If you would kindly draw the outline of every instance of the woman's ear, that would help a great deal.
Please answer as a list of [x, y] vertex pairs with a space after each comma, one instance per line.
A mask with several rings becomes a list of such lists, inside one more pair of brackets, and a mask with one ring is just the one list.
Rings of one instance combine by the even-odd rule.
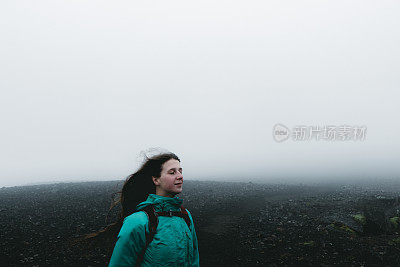
[[153, 182], [156, 186], [159, 185], [160, 185], [159, 178], [157, 178], [153, 176], [152, 177]]

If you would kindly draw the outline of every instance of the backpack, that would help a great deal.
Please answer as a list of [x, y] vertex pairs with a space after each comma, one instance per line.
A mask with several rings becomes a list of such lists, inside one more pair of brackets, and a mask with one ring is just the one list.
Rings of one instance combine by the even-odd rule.
[[169, 217], [176, 216], [180, 217], [184, 219], [189, 229], [190, 229], [191, 222], [188, 213], [184, 207], [182, 206], [180, 207], [180, 211], [166, 211], [156, 212], [153, 205], [147, 205], [143, 210], [146, 214], [149, 220], [149, 232], [146, 232], [146, 241], [145, 245], [138, 256], [136, 263], [136, 266], [140, 266], [141, 262], [142, 263], [145, 252], [148, 246], [152, 241], [156, 232], [156, 231], [158, 224], [158, 216], [165, 216]]

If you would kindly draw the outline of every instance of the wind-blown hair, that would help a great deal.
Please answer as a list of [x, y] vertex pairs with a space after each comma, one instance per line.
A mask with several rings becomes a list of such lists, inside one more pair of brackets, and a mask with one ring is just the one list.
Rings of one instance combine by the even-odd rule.
[[157, 155], [146, 159], [144, 163], [138, 171], [128, 176], [122, 188], [120, 202], [122, 206], [121, 217], [123, 219], [128, 216], [135, 212], [136, 206], [141, 202], [145, 201], [149, 194], [156, 194], [156, 188], [153, 182], [152, 177], [160, 177], [162, 169], [164, 163], [171, 159], [180, 160], [175, 154], [171, 153], [165, 153], [163, 154]]
[[136, 211], [136, 206], [140, 203], [146, 200], [149, 194], [156, 194], [156, 188], [153, 182], [152, 177], [160, 178], [162, 169], [164, 163], [171, 159], [180, 160], [174, 153], [163, 153], [151, 157], [147, 157], [141, 167], [137, 171], [126, 178], [121, 191], [119, 191], [120, 197], [117, 201], [113, 201], [109, 210], [109, 213], [115, 205], [121, 204], [121, 211], [117, 220], [117, 221], [109, 225], [103, 230], [86, 235], [86, 239], [98, 236], [99, 234], [111, 232], [116, 235], [122, 226], [124, 219]]

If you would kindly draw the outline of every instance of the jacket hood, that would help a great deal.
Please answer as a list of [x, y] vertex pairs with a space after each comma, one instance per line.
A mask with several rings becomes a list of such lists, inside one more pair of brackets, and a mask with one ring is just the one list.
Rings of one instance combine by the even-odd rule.
[[183, 202], [184, 201], [177, 196], [171, 197], [167, 197], [161, 196], [154, 194], [149, 194], [148, 199], [147, 197], [146, 201], [142, 202], [136, 206], [136, 211], [138, 211], [142, 210], [147, 206], [153, 204], [156, 211], [168, 211], [170, 210], [175, 211], [179, 210]]

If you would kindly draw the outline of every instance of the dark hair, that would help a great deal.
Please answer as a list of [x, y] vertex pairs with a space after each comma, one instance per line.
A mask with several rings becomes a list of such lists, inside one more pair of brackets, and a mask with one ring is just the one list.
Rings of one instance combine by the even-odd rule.
[[162, 167], [164, 163], [171, 159], [180, 160], [175, 154], [171, 153], [164, 153], [147, 159], [139, 170], [133, 174], [127, 177], [122, 189], [121, 194], [120, 202], [122, 207], [121, 215], [122, 219], [132, 214], [135, 210], [137, 205], [141, 202], [145, 201], [150, 193], [155, 194], [156, 190], [153, 182], [152, 177], [160, 177], [161, 175]]
[[124, 219], [136, 211], [136, 206], [140, 203], [146, 200], [149, 194], [155, 194], [156, 190], [152, 177], [160, 177], [162, 169], [164, 163], [171, 159], [180, 160], [174, 153], [164, 153], [149, 157], [145, 156], [145, 160], [141, 167], [137, 171], [126, 178], [121, 191], [117, 192], [121, 197], [115, 201], [113, 200], [109, 209], [109, 213], [117, 204], [121, 203], [121, 211], [117, 220], [117, 221], [107, 226], [106, 228], [95, 233], [88, 234], [85, 239], [94, 237], [100, 234], [110, 232], [116, 236], [122, 225]]

